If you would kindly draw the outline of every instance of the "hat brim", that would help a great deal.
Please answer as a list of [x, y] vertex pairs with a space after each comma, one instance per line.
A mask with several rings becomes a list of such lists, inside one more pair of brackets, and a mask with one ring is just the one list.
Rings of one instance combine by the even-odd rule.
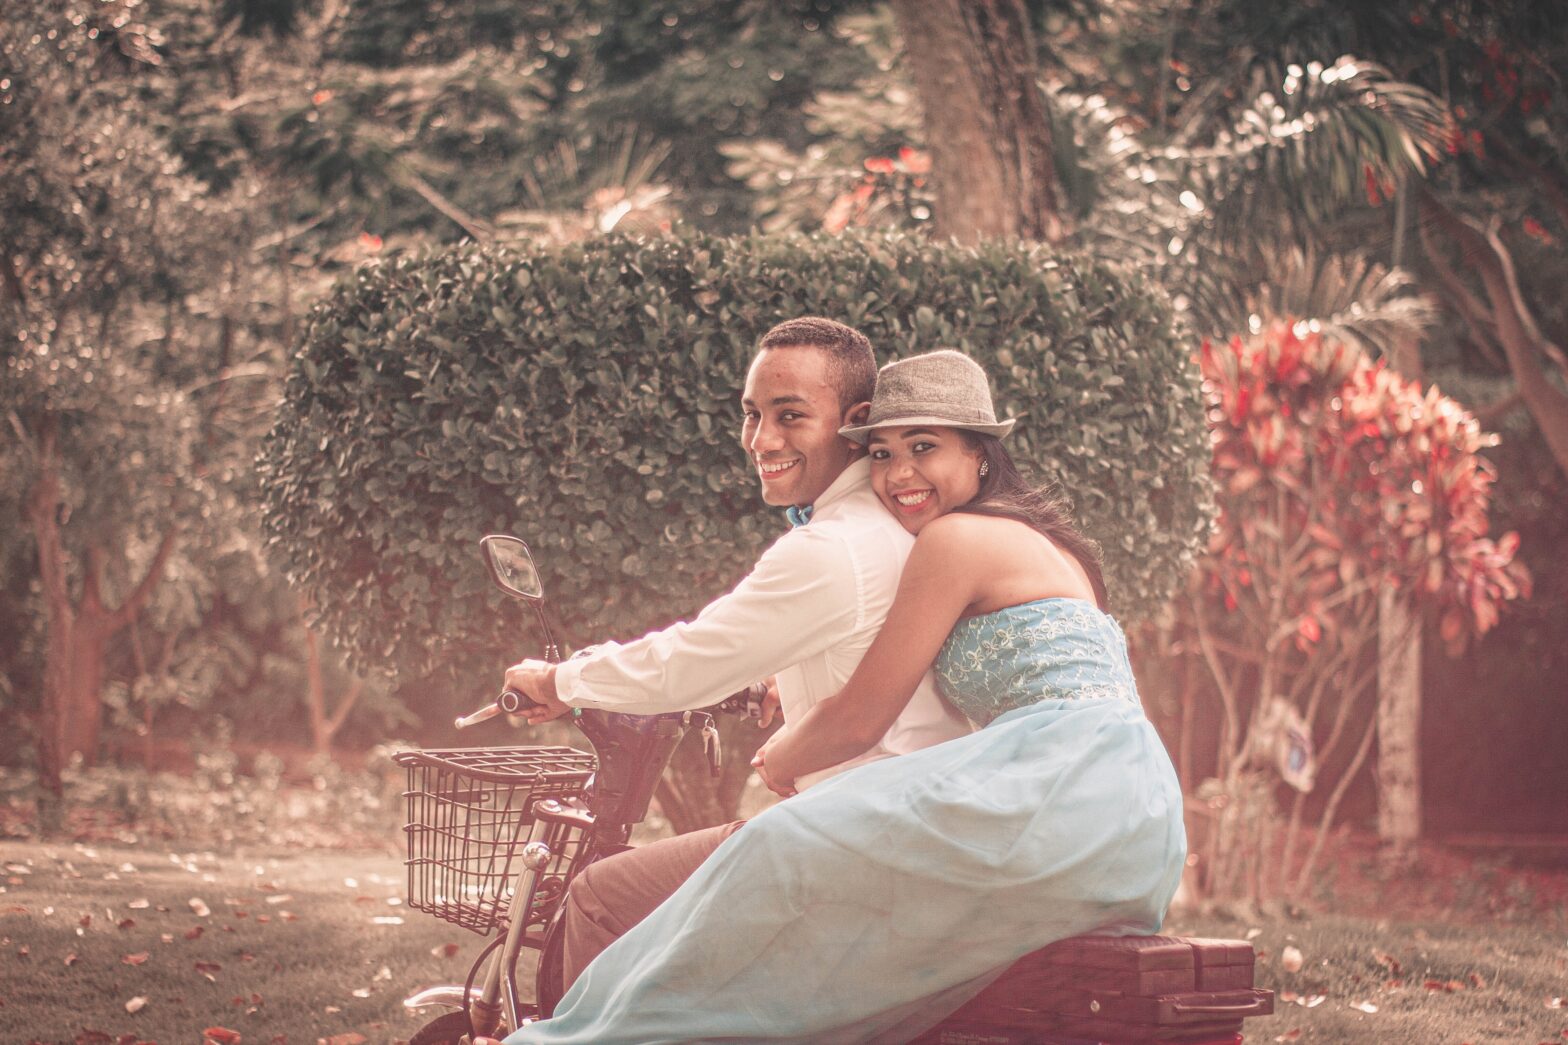
[[924, 426], [953, 428], [976, 432], [1002, 439], [1015, 427], [1016, 419], [1011, 417], [995, 423], [967, 423], [932, 415], [890, 418], [866, 425], [840, 427], [838, 434], [860, 444], [866, 444], [872, 431], [883, 428]]

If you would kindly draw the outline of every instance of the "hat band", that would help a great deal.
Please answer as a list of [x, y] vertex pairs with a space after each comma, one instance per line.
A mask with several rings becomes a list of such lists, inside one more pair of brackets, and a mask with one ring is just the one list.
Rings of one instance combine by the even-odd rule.
[[964, 410], [951, 403], [931, 402], [901, 402], [882, 412], [873, 410], [867, 421], [868, 424], [880, 424], [888, 420], [903, 417], [931, 416], [944, 417], [961, 424], [982, 424], [993, 425], [997, 423], [994, 414], [976, 409]]

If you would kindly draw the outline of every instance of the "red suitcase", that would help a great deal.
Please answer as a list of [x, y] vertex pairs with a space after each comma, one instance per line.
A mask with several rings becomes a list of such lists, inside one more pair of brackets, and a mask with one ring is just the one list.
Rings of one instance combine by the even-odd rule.
[[1243, 941], [1157, 937], [1084, 937], [1066, 939], [1022, 958], [992, 984], [938, 1026], [916, 1040], [917, 1045], [1120, 1045], [1154, 1042], [1188, 1045], [1233, 1045], [1241, 1041], [1242, 1020], [1273, 1012], [1273, 992], [1253, 988], [1254, 956], [1251, 944]]

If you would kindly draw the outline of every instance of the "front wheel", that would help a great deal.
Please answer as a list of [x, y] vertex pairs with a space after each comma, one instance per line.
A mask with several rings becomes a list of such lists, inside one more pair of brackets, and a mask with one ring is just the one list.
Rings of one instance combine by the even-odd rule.
[[467, 1014], [462, 1011], [455, 1011], [443, 1015], [424, 1025], [408, 1040], [408, 1045], [465, 1045], [469, 1042], [470, 1026]]

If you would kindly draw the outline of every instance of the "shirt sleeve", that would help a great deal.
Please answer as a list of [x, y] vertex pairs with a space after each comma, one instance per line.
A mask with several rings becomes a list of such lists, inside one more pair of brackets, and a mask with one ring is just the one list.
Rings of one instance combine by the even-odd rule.
[[557, 666], [556, 694], [565, 704], [639, 714], [700, 709], [821, 651], [848, 635], [858, 624], [860, 601], [854, 563], [842, 538], [801, 527], [778, 539], [734, 590], [707, 605], [693, 621], [678, 623], [625, 644], [605, 643], [590, 656], [574, 658]]

